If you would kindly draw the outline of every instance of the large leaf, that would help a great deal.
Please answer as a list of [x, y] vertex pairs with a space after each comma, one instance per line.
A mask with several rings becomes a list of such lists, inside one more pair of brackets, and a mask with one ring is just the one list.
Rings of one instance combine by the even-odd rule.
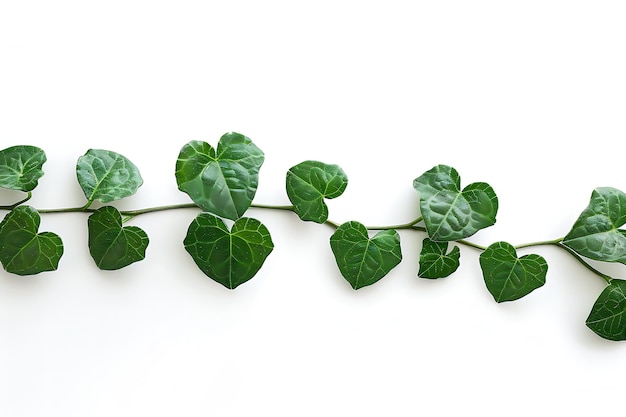
[[267, 257], [272, 251], [274, 246], [269, 232], [265, 226], [256, 219], [248, 218], [241, 218], [235, 221], [230, 232], [221, 219], [209, 213], [204, 212], [199, 214], [190, 225], [184, 241], [184, 246], [199, 268], [209, 277], [228, 288], [233, 289], [252, 278], [259, 270]]
[[59, 236], [51, 232], [38, 233], [40, 222], [40, 215], [35, 209], [29, 206], [19, 206], [9, 212], [0, 224], [0, 259], [4, 268], [8, 272], [20, 275], [31, 275], [47, 271], [56, 270], [60, 259], [63, 253], [63, 243]]
[[544, 285], [548, 267], [544, 258], [536, 254], [525, 255], [518, 258], [515, 248], [507, 242], [496, 242], [488, 247], [479, 257], [479, 261], [487, 288], [497, 302], [513, 301], [525, 296], [534, 290]]
[[481, 182], [473, 183], [461, 190], [460, 185], [460, 176], [454, 168], [444, 165], [438, 165], [414, 180], [413, 186], [420, 193], [420, 208], [428, 234], [431, 240], [438, 241], [450, 241], [462, 239], [472, 235], [479, 230], [492, 225], [496, 222], [496, 215], [498, 208], [498, 202], [496, 194], [488, 184]]
[[76, 167], [76, 172], [78, 181], [87, 199], [89, 204], [95, 200], [99, 200], [104, 203], [113, 201], [133, 195], [142, 184], [143, 180], [136, 166], [124, 156], [112, 151], [96, 149], [89, 149], [84, 156], [79, 157]]
[[422, 248], [420, 256], [418, 276], [422, 278], [434, 279], [446, 277], [456, 271], [460, 264], [460, 251], [458, 246], [454, 246], [450, 252], [448, 252], [448, 242], [435, 242], [426, 237], [422, 243]]
[[122, 227], [122, 218], [120, 212], [112, 206], [106, 206], [97, 210], [89, 216], [88, 223], [89, 245], [90, 254], [99, 268], [105, 270], [117, 270], [133, 263], [144, 259], [149, 240], [148, 236], [141, 228], [134, 226]]
[[626, 231], [618, 228], [626, 223], [626, 194], [614, 188], [604, 187], [595, 189], [592, 193], [588, 207], [582, 212], [571, 230], [565, 237], [562, 243], [581, 255], [590, 259], [609, 262], [617, 262], [626, 264]]
[[41, 149], [34, 146], [21, 145], [7, 148], [0, 151], [0, 187], [8, 189], [18, 190], [26, 192], [32, 191], [38, 184], [38, 180], [42, 177], [44, 173], [42, 167], [46, 160], [45, 152]]
[[258, 184], [258, 173], [264, 161], [264, 153], [247, 137], [237, 133], [227, 133], [221, 137], [216, 150], [206, 142], [192, 141], [183, 146], [177, 159], [175, 175], [179, 189], [188, 194], [193, 201], [205, 211], [233, 220], [237, 219], [243, 215], [250, 206], [256, 192]]
[[288, 196], [294, 207], [294, 210], [302, 220], [323, 223], [328, 219], [328, 208], [323, 199], [332, 199], [341, 195], [346, 188], [348, 179], [343, 170], [337, 165], [331, 165], [316, 161], [305, 161], [290, 168], [286, 177], [286, 188]]
[[594, 304], [590, 313], [586, 321], [586, 325], [597, 334], [603, 338], [615, 341], [626, 340], [626, 281], [614, 279], [602, 292]]
[[330, 245], [341, 273], [355, 290], [375, 283], [386, 275], [401, 262], [402, 257], [399, 234], [394, 230], [384, 230], [369, 238], [367, 228], [357, 221], [350, 221], [341, 225], [333, 234], [330, 239]]

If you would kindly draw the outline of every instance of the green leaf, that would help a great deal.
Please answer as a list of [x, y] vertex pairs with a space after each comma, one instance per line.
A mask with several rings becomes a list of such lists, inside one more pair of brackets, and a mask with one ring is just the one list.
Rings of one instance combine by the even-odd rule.
[[616, 341], [626, 340], [626, 281], [614, 279], [602, 292], [594, 304], [590, 313], [586, 321], [586, 325], [593, 331], [600, 336], [606, 339]]
[[525, 296], [534, 290], [544, 285], [548, 267], [547, 263], [541, 256], [534, 254], [525, 255], [519, 258], [514, 247], [507, 242], [496, 242], [491, 245], [480, 255], [479, 260], [487, 288], [497, 302], [513, 301]]
[[97, 210], [89, 216], [88, 223], [89, 245], [90, 254], [98, 267], [103, 270], [117, 270], [145, 258], [145, 252], [149, 242], [148, 236], [141, 228], [134, 226], [122, 227], [122, 218], [120, 212], [112, 206], [106, 206]]
[[570, 231], [565, 237], [562, 243], [580, 255], [598, 261], [626, 263], [626, 231], [618, 228], [626, 223], [626, 194], [614, 188], [603, 187], [595, 189], [592, 193], [589, 205], [581, 214]]
[[328, 208], [324, 201], [325, 198], [330, 199], [336, 198], [342, 194], [346, 188], [348, 179], [343, 170], [337, 165], [331, 165], [316, 161], [305, 161], [289, 169], [286, 178], [286, 188], [288, 196], [294, 207], [294, 210], [302, 220], [323, 223], [328, 219]]
[[133, 195], [144, 182], [136, 166], [124, 156], [112, 151], [96, 149], [89, 149], [84, 156], [79, 157], [76, 168], [77, 178], [80, 185], [90, 205], [94, 200], [99, 200], [103, 203], [109, 202]]
[[420, 208], [429, 237], [435, 241], [450, 241], [462, 239], [472, 235], [479, 230], [492, 225], [496, 222], [496, 215], [498, 208], [498, 202], [496, 194], [487, 183], [479, 182], [470, 184], [461, 191], [460, 186], [460, 177], [454, 168], [444, 165], [438, 165], [414, 180], [413, 186], [420, 193]]
[[27, 192], [31, 191], [38, 185], [38, 181], [44, 174], [42, 167], [46, 160], [46, 156], [44, 151], [38, 147], [23, 145], [6, 148], [0, 151], [0, 187], [8, 189], [17, 190]]
[[330, 245], [341, 273], [355, 290], [375, 283], [381, 279], [400, 263], [402, 258], [399, 234], [394, 230], [384, 230], [369, 238], [367, 228], [357, 221], [350, 221], [341, 225], [333, 234], [330, 239]]
[[420, 264], [418, 276], [422, 278], [436, 279], [446, 277], [456, 271], [460, 263], [460, 251], [458, 246], [454, 246], [451, 251], [447, 254], [448, 246], [448, 242], [435, 242], [426, 237], [422, 243], [422, 249], [420, 253]]
[[22, 275], [32, 275], [42, 272], [56, 270], [60, 259], [63, 253], [63, 243], [59, 236], [51, 232], [38, 233], [40, 222], [40, 215], [35, 209], [29, 206], [19, 206], [8, 213], [0, 225], [0, 261], [7, 272]]
[[199, 268], [209, 277], [228, 288], [233, 289], [252, 278], [259, 270], [267, 257], [272, 251], [274, 246], [269, 232], [265, 226], [256, 219], [248, 218], [241, 218], [235, 221], [229, 232], [223, 220], [209, 213], [204, 212], [199, 214], [190, 225], [184, 241], [184, 246]]
[[237, 219], [243, 215], [250, 206], [256, 192], [258, 184], [258, 173], [264, 161], [264, 153], [247, 137], [237, 133], [227, 133], [221, 137], [216, 150], [206, 142], [192, 141], [186, 144], [181, 150], [176, 163], [176, 170], [175, 175], [179, 189], [189, 195], [193, 202], [200, 206], [202, 210], [233, 220]]

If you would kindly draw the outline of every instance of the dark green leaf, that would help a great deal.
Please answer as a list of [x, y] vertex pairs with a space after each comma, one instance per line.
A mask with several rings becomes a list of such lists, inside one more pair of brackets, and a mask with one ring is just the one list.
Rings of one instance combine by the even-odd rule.
[[606, 339], [616, 341], [626, 340], [626, 281], [614, 279], [602, 292], [594, 304], [590, 313], [586, 321], [586, 325], [597, 334]]
[[189, 195], [192, 200], [205, 211], [233, 220], [237, 219], [243, 215], [250, 206], [256, 192], [258, 184], [258, 173], [264, 161], [264, 153], [247, 137], [237, 133], [227, 133], [221, 137], [216, 150], [206, 142], [192, 141], [186, 144], [181, 150], [176, 163], [176, 178], [179, 189]]
[[544, 285], [548, 267], [547, 263], [541, 256], [534, 254], [525, 255], [519, 258], [514, 247], [507, 242], [496, 242], [489, 246], [480, 256], [479, 260], [486, 286], [489, 291], [497, 302], [512, 301], [523, 297], [538, 288]]
[[498, 208], [498, 202], [496, 194], [488, 184], [480, 182], [470, 184], [461, 191], [460, 186], [460, 177], [454, 168], [443, 165], [438, 165], [414, 180], [413, 186], [420, 193], [420, 208], [429, 237], [435, 241], [450, 241], [462, 239], [472, 235], [479, 230], [492, 225], [496, 222], [496, 215]]
[[33, 208], [29, 206], [19, 206], [8, 213], [0, 225], [0, 259], [4, 268], [8, 272], [20, 275], [31, 275], [47, 271], [56, 270], [60, 259], [63, 253], [63, 245], [59, 236], [51, 232], [38, 233], [40, 222], [39, 213]]
[[221, 219], [207, 212], [198, 215], [191, 224], [184, 240], [184, 246], [200, 269], [209, 277], [228, 288], [233, 289], [252, 278], [259, 270], [267, 257], [272, 251], [274, 246], [269, 232], [265, 226], [255, 219], [249, 218], [239, 218], [233, 225], [230, 232]]
[[342, 169], [337, 165], [331, 165], [316, 161], [305, 161], [289, 169], [286, 178], [286, 188], [288, 196], [294, 207], [294, 210], [302, 220], [323, 223], [328, 219], [328, 208], [324, 201], [325, 198], [330, 199], [336, 198], [342, 194], [347, 186], [348, 178]]
[[422, 249], [420, 253], [420, 265], [418, 275], [419, 277], [433, 279], [446, 277], [456, 271], [460, 263], [460, 251], [458, 246], [454, 246], [451, 251], [447, 254], [448, 246], [448, 242], [435, 242], [425, 237], [422, 243]]
[[88, 219], [89, 247], [90, 253], [96, 264], [101, 270], [117, 270], [145, 258], [145, 252], [149, 242], [148, 236], [141, 228], [134, 226], [122, 227], [122, 218], [120, 212], [112, 206], [105, 206], [95, 211]]
[[369, 238], [367, 228], [357, 221], [351, 221], [343, 224], [334, 232], [330, 239], [330, 245], [341, 273], [355, 290], [376, 283], [400, 263], [402, 258], [399, 234], [394, 230], [384, 230]]
[[626, 263], [626, 231], [618, 228], [626, 223], [626, 194], [619, 190], [608, 187], [594, 189], [592, 193], [589, 205], [581, 214], [570, 231], [565, 237], [562, 243], [582, 256], [599, 261]]
[[0, 187], [8, 189], [18, 190], [26, 192], [32, 191], [38, 184], [38, 180], [42, 177], [44, 173], [42, 167], [46, 160], [45, 152], [40, 148], [32, 146], [21, 145], [7, 148], [0, 151]]
[[87, 153], [79, 158], [76, 167], [77, 179], [89, 203], [98, 200], [105, 203], [117, 200], [133, 195], [142, 184], [143, 180], [136, 166], [129, 160], [125, 157], [117, 153], [111, 151], [95, 149], [89, 149]]

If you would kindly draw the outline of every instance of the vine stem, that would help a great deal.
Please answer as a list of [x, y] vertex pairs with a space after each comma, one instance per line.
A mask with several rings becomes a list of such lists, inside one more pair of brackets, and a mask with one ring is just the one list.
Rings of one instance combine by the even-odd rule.
[[593, 273], [604, 279], [607, 284], [610, 284], [614, 278], [608, 275], [601, 272], [595, 268], [587, 262], [580, 256], [570, 248], [560, 243], [556, 244], [556, 245], [567, 252], [586, 268]]
[[[614, 278], [597, 270], [584, 259], [568, 247], [562, 244], [563, 238], [557, 239], [525, 243], [514, 246], [517, 249], [541, 246], [555, 246], [565, 251], [591, 272], [600, 277], [609, 285]], [[177, 204], [164, 205], [132, 210], [120, 210], [120, 214], [128, 220], [139, 215], [163, 211], [186, 209], [200, 209], [200, 207], [194, 203], [183, 203]], [[421, 216], [409, 222], [401, 224], [384, 226], [366, 226], [366, 229], [371, 231], [382, 230], [412, 230], [427, 233], [426, 228], [418, 225], [423, 219]], [[88, 213], [92, 213], [97, 210], [91, 207], [91, 202], [88, 202], [85, 206], [78, 207], [43, 209], [36, 210], [42, 214], [65, 213], [79, 212]], [[294, 207], [290, 205], [282, 205], [252, 204], [251, 207], [260, 209], [290, 211], [295, 213]], [[467, 240], [461, 239], [454, 242], [483, 252], [488, 248]], [[32, 193], [28, 192], [27, 196], [23, 199], [16, 203], [8, 206], [0, 206], [0, 210], [11, 210], [27, 201], [32, 197]], [[340, 224], [331, 220], [327, 220], [323, 223], [335, 229], [339, 228]]]
[[5, 210], [11, 210], [24, 203], [31, 199], [32, 195], [32, 192], [28, 191], [26, 197], [11, 205], [4, 206], [0, 206], [0, 209]]
[[366, 228], [369, 230], [391, 230], [389, 229], [400, 230], [413, 229], [417, 230], [415, 227], [416, 224], [422, 221], [423, 218], [421, 216], [410, 222], [402, 224], [397, 225], [385, 226], [367, 226]]
[[573, 250], [563, 244], [563, 238], [560, 238], [552, 240], [542, 241], [528, 243], [515, 246], [516, 249], [531, 247], [542, 246], [555, 246], [565, 251], [575, 259], [587, 269], [604, 280], [608, 284], [612, 283], [613, 278], [610, 276], [601, 272], [595, 268], [585, 260]]

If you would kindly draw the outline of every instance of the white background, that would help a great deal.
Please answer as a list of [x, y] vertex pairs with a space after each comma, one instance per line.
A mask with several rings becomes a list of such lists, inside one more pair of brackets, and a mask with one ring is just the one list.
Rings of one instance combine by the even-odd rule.
[[[621, 1], [315, 1], [209, 1], [118, 1], [0, 1], [0, 148], [21, 144], [41, 146], [48, 155], [45, 173], [29, 204], [39, 208], [83, 206], [85, 200], [75, 179], [75, 160], [91, 147], [121, 152], [139, 167], [145, 182], [136, 195], [115, 203], [118, 208], [138, 208], [189, 201], [176, 187], [173, 168], [180, 148], [191, 139], [215, 143], [225, 131], [247, 134], [266, 154], [255, 203], [288, 204], [283, 179], [288, 168], [308, 158], [341, 165], [351, 180], [344, 195], [329, 203], [332, 221], [357, 220], [368, 225], [403, 223], [417, 217], [418, 198], [411, 181], [440, 162], [457, 168], [464, 184], [486, 180], [497, 192], [500, 202], [497, 224], [470, 239], [485, 246], [500, 239], [516, 244], [565, 236], [597, 185], [626, 189], [623, 164], [626, 102], [626, 8]], [[550, 263], [546, 285], [516, 303], [495, 304], [483, 283], [476, 250], [462, 247], [461, 268], [448, 279], [432, 281], [417, 278], [421, 233], [401, 233], [404, 261], [378, 284], [354, 292], [338, 272], [328, 243], [332, 228], [300, 221], [291, 213], [251, 209], [248, 213], [268, 226], [276, 247], [257, 276], [232, 292], [202, 275], [181, 245], [194, 210], [148, 214], [132, 221], [151, 237], [146, 260], [117, 272], [98, 271], [87, 250], [86, 214], [43, 215], [41, 229], [59, 233], [66, 246], [58, 271], [25, 278], [0, 272], [0, 416], [282, 416], [479, 415], [579, 414], [621, 410], [626, 363], [626, 345], [598, 338], [583, 324], [604, 283], [558, 248], [533, 248]], [[16, 201], [22, 195], [2, 190], [0, 205]], [[602, 269], [624, 279], [623, 265]]]

